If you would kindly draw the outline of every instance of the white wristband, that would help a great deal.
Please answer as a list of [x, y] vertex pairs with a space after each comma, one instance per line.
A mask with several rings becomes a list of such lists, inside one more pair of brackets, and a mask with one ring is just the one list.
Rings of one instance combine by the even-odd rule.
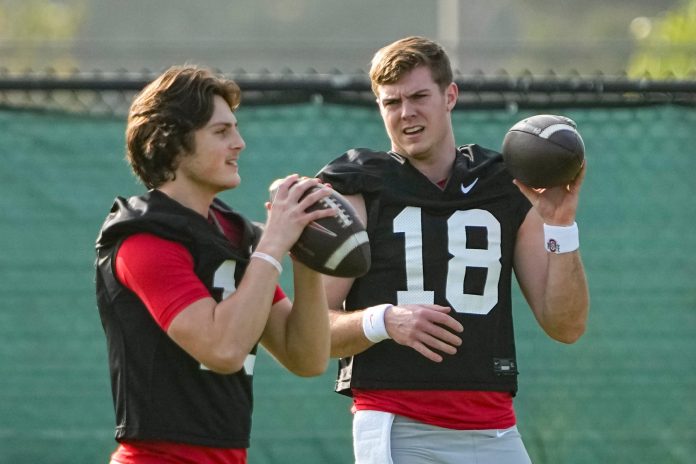
[[366, 308], [363, 312], [362, 321], [362, 325], [364, 333], [367, 339], [374, 343], [391, 338], [387, 332], [384, 318], [386, 310], [394, 306], [390, 304], [383, 304]]
[[557, 254], [571, 252], [577, 250], [579, 247], [579, 233], [577, 223], [575, 222], [569, 226], [553, 226], [544, 224], [544, 242], [546, 250], [549, 252]]
[[258, 251], [252, 253], [250, 258], [258, 258], [263, 260], [271, 264], [277, 270], [280, 275], [283, 269], [279, 261], [272, 256]]

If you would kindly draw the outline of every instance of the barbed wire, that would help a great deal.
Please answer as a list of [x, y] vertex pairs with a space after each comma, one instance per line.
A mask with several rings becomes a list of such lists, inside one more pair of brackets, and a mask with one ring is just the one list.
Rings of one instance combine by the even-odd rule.
[[[593, 76], [573, 75], [560, 76], [551, 72], [545, 75], [521, 74], [514, 77], [503, 72], [496, 75], [456, 75], [455, 80], [459, 88], [459, 100], [455, 109], [504, 109], [578, 107], [618, 107], [672, 104], [696, 106], [696, 80], [654, 80], [649, 78], [633, 79], [623, 76], [597, 74]], [[105, 72], [98, 71], [88, 72], [78, 71], [60, 74], [51, 69], [40, 72], [31, 70], [14, 74], [0, 68], [0, 108], [44, 110], [57, 110], [75, 113], [99, 114], [121, 116], [126, 114], [134, 96], [159, 74], [149, 70]], [[240, 70], [224, 75], [235, 80], [243, 90], [243, 105], [276, 105], [318, 102], [348, 105], [370, 106], [376, 104], [366, 73], [294, 73], [291, 69], [281, 73], [250, 73]]]

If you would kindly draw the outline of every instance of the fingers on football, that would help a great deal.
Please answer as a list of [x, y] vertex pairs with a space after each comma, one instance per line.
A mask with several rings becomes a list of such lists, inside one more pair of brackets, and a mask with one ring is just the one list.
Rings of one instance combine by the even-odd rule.
[[272, 186], [273, 190], [275, 190], [275, 194], [273, 195], [272, 202], [280, 196], [280, 198], [285, 198], [288, 194], [291, 187], [296, 184], [299, 178], [299, 174], [292, 174], [285, 177], [284, 179], [275, 181]]
[[533, 204], [534, 204], [539, 194], [538, 191], [528, 186], [522, 182], [514, 178], [513, 182], [518, 188], [523, 195]]
[[569, 186], [571, 191], [579, 191], [580, 187], [584, 180], [586, 174], [587, 162], [586, 157], [583, 161], [582, 166], [578, 174]]
[[[325, 208], [313, 208], [313, 210], [309, 211], [310, 208], [324, 198], [329, 196], [333, 190], [316, 183], [309, 183], [307, 188], [302, 193], [309, 191], [307, 195], [299, 201], [298, 207], [307, 214], [307, 218], [308, 222], [311, 221], [326, 217], [334, 216], [336, 214], [336, 210], [333, 206]], [[309, 190], [315, 187], [319, 187], [311, 191]]]

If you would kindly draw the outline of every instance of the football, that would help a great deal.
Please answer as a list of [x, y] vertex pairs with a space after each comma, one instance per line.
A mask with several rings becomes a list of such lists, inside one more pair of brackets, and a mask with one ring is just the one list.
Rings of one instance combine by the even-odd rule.
[[[333, 216], [322, 218], [307, 225], [296, 242], [290, 250], [294, 258], [300, 261], [311, 269], [324, 274], [343, 277], [358, 277], [366, 274], [370, 267], [371, 259], [369, 240], [364, 226], [351, 204], [338, 192], [332, 191], [331, 195], [323, 198], [309, 207], [306, 211], [310, 211], [335, 207], [337, 213]], [[277, 180], [269, 187], [271, 202], [275, 196], [277, 185], [281, 180]], [[303, 197], [318, 188], [314, 186], [306, 192]]]
[[502, 153], [505, 164], [512, 176], [527, 185], [536, 188], [544, 188], [567, 185], [576, 177], [582, 166], [585, 154], [584, 144], [581, 136], [574, 121], [564, 116], [542, 114], [529, 117], [518, 122], [509, 129], [504, 138], [502, 146]]

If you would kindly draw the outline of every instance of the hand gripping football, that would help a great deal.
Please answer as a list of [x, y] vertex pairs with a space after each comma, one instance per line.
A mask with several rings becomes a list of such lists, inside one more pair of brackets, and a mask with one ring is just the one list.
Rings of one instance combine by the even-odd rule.
[[574, 121], [564, 116], [550, 115], [537, 115], [521, 120], [511, 127], [505, 136], [502, 147], [502, 152], [505, 163], [512, 176], [527, 185], [537, 188], [543, 188], [567, 185], [576, 177], [582, 166], [584, 159], [584, 144]]
[[[335, 207], [337, 213], [333, 216], [322, 218], [307, 225], [296, 242], [290, 250], [294, 258], [316, 271], [328, 275], [344, 277], [360, 277], [368, 272], [371, 262], [369, 240], [364, 226], [350, 203], [338, 192], [332, 191], [331, 195], [323, 198], [309, 207], [307, 211]], [[269, 187], [271, 202], [275, 196], [278, 185], [282, 180], [277, 180]], [[303, 197], [318, 188], [313, 186], [305, 193]]]

